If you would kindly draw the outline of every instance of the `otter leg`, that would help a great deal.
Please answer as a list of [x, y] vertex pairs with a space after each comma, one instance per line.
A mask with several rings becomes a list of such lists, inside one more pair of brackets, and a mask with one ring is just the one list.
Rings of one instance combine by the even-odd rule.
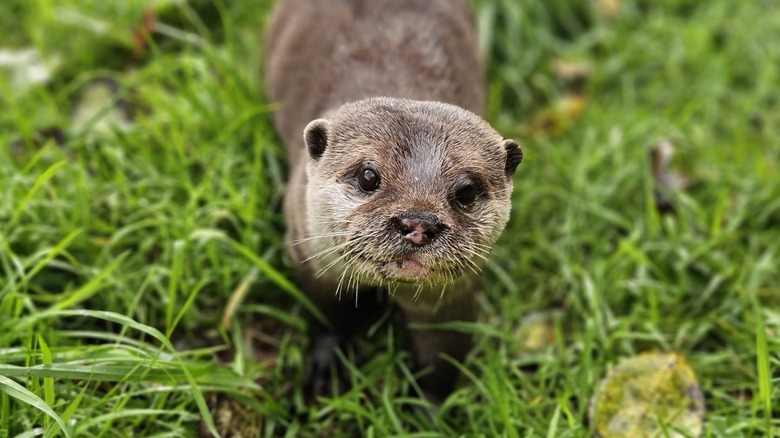
[[[411, 327], [409, 333], [416, 360], [416, 365], [421, 370], [429, 370], [418, 378], [418, 383], [426, 399], [438, 407], [454, 389], [457, 380], [459, 376], [459, 371], [450, 361], [462, 362], [471, 349], [473, 342], [471, 334], [449, 330], [421, 328]], [[457, 302], [448, 304], [438, 312], [416, 311], [412, 309], [404, 309], [408, 324], [431, 324], [456, 321], [474, 321], [476, 317], [476, 302], [473, 295], [468, 294]]]
[[337, 356], [337, 349], [346, 352], [354, 335], [361, 332], [368, 326], [379, 319], [386, 308], [387, 301], [385, 292], [376, 288], [364, 288], [359, 291], [357, 306], [354, 294], [345, 294], [340, 301], [333, 292], [323, 292], [326, 288], [309, 288], [309, 297], [329, 321], [329, 327], [312, 318], [309, 328], [309, 343], [307, 355], [308, 361], [304, 384], [304, 394], [308, 400], [312, 400], [319, 396], [335, 396], [347, 390], [350, 382], [348, 370]]

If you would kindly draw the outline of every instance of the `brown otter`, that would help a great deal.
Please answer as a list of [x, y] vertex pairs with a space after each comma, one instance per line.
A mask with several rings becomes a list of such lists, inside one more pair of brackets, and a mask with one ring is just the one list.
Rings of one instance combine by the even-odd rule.
[[[334, 348], [345, 343], [358, 321], [367, 318], [385, 290], [400, 306], [408, 322], [420, 324], [475, 319], [475, 280], [481, 263], [509, 219], [513, 175], [523, 153], [513, 140], [505, 140], [479, 116], [484, 101], [483, 80], [473, 20], [467, 0], [281, 0], [274, 10], [266, 33], [265, 70], [269, 100], [280, 103], [274, 121], [289, 153], [290, 173], [284, 205], [288, 228], [288, 242], [300, 286], [330, 321], [330, 327], [313, 326], [310, 342], [308, 390], [316, 394], [329, 391], [331, 365], [335, 364]], [[452, 331], [428, 329], [410, 332], [417, 365], [433, 369], [418, 381], [427, 399], [438, 403], [452, 391], [458, 372], [442, 355], [462, 360], [471, 347], [470, 335]]]

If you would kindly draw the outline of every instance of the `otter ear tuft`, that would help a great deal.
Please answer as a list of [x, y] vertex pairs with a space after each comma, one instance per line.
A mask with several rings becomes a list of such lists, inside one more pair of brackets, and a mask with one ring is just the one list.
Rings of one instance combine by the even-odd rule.
[[324, 119], [316, 119], [308, 124], [304, 130], [304, 138], [310, 157], [316, 161], [322, 156], [327, 146], [328, 140], [328, 122]]
[[513, 176], [518, 165], [522, 162], [523, 156], [523, 152], [521, 148], [514, 140], [507, 139], [503, 141], [503, 145], [506, 152], [505, 171], [505, 175], [510, 178]]

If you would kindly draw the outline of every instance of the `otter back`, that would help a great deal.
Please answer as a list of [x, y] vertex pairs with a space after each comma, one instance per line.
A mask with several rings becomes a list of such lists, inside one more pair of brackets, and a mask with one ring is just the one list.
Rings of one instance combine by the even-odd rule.
[[274, 116], [277, 129], [294, 158], [301, 150], [301, 134], [308, 123], [345, 103], [369, 97], [380, 96], [437, 101], [454, 104], [478, 114], [482, 112], [484, 97], [482, 69], [471, 11], [466, 0], [286, 0], [279, 2], [265, 33], [265, 72], [269, 99], [281, 106]]

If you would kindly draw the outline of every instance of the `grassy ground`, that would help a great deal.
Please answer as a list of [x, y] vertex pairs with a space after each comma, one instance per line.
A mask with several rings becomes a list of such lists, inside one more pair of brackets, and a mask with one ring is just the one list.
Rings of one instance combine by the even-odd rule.
[[[479, 324], [471, 327], [479, 342], [464, 367], [466, 377], [432, 425], [412, 408], [420, 400], [402, 395], [409, 384], [408, 355], [386, 332], [378, 331], [374, 342], [383, 347], [355, 367], [353, 389], [341, 397], [306, 407], [300, 395], [306, 311], [289, 279], [290, 267], [283, 250], [283, 220], [279, 208], [285, 166], [259, 76], [259, 31], [271, 5], [269, 0], [172, 2], [72, 0], [67, 2], [10, 0], [0, 3], [0, 50], [34, 47], [53, 72], [47, 83], [28, 85], [31, 74], [0, 67], [0, 436], [52, 436], [63, 427], [73, 436], [193, 436], [215, 391], [240, 399], [228, 412], [251, 433], [296, 436], [457, 436], [590, 436], [587, 408], [600, 380], [620, 359], [656, 349], [684, 353], [699, 377], [706, 403], [706, 437], [780, 436], [780, 44], [780, 5], [775, 1], [626, 0], [593, 2], [480, 0], [475, 3], [488, 64], [490, 99], [488, 117], [500, 131], [521, 141], [527, 157], [516, 175], [513, 217], [488, 266]], [[672, 167], [690, 182], [687, 188], [663, 193], [675, 203], [671, 214], [657, 212], [648, 151], [663, 138], [677, 146]], [[555, 339], [531, 353], [516, 332], [521, 322], [538, 311], [550, 317]], [[585, 80], [567, 80], [557, 67], [560, 60], [590, 69]], [[118, 104], [93, 95], [100, 85], [116, 83]], [[150, 38], [133, 38], [145, 17], [158, 19]], [[88, 100], [96, 99], [103, 111], [89, 113]], [[106, 128], [105, 120], [119, 120], [122, 128]]]

